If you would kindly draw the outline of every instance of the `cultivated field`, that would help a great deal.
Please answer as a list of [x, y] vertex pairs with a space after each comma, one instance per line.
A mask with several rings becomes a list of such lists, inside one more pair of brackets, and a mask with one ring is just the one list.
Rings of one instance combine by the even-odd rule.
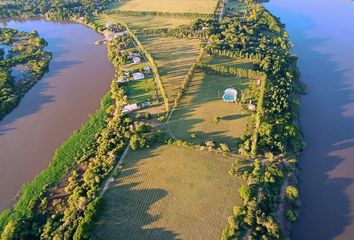
[[161, 12], [182, 13], [186, 12], [189, 13], [198, 13], [209, 14], [213, 13], [216, 7], [217, 0], [148, 0], [150, 1], [144, 0], [122, 0], [120, 4], [118, 4], [117, 8], [122, 11], [146, 11]]
[[232, 212], [233, 206], [240, 204], [238, 189], [243, 182], [239, 178], [228, 175], [233, 159], [207, 152], [171, 145], [166, 145], [149, 149], [129, 153], [125, 161], [125, 167], [103, 197], [103, 208], [100, 212], [99, 218], [95, 225], [93, 233], [96, 239], [138, 239], [153, 240], [162, 239], [166, 240], [179, 239], [219, 239], [221, 231], [227, 225], [227, 218]]
[[222, 65], [228, 67], [239, 68], [254, 69], [254, 63], [248, 60], [243, 60], [241, 59], [237, 60], [229, 58], [222, 57], [216, 56], [209, 56], [211, 55], [203, 57], [202, 62], [203, 64], [214, 65]]
[[199, 40], [182, 39], [170, 38], [161, 37], [157, 35], [139, 35], [139, 38], [145, 47], [151, 54], [155, 60], [158, 66], [160, 72], [161, 78], [165, 88], [166, 92], [171, 104], [173, 104], [179, 90], [180, 90], [182, 83], [192, 64], [195, 62], [200, 50], [199, 49]]
[[104, 14], [100, 16], [100, 19], [96, 20], [103, 25], [108, 22], [113, 22], [117, 23], [122, 22], [126, 23], [131, 29], [138, 29], [145, 28], [143, 29], [163, 28], [161, 27], [169, 28], [173, 28], [182, 25], [191, 23], [194, 20], [191, 18], [181, 18], [162, 16], [127, 16], [119, 14], [111, 13], [113, 14]]
[[[167, 126], [168, 130], [173, 137], [194, 142], [199, 143], [212, 139], [219, 143], [226, 143], [231, 147], [235, 147], [237, 142], [238, 137], [242, 136], [249, 118], [247, 111], [243, 110], [241, 104], [231, 103], [223, 103], [222, 96], [225, 89], [231, 87], [235, 88], [239, 93], [249, 87], [249, 80], [229, 76], [225, 76], [213, 73], [208, 73], [198, 69], [188, 88], [179, 106], [172, 116], [171, 120]], [[214, 117], [221, 117], [220, 121], [216, 123], [211, 119]], [[195, 133], [195, 137], [190, 136]]]

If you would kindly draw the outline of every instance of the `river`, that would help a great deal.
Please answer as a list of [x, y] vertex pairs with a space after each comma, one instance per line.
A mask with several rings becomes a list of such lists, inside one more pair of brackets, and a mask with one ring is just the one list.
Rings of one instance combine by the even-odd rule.
[[294, 226], [292, 232], [292, 238], [302, 240], [309, 239], [313, 240], [340, 239], [354, 239], [354, 233], [354, 2], [349, 0], [272, 0], [264, 5], [284, 23], [292, 41], [295, 45], [293, 52], [299, 56], [299, 67], [302, 74], [302, 81], [306, 83], [308, 88], [308, 94], [302, 97], [301, 122], [306, 143], [306, 148], [300, 157], [299, 163], [301, 170], [299, 177], [302, 203], [299, 220]]
[[87, 121], [90, 114], [94, 113], [98, 109], [101, 97], [108, 91], [114, 73], [114, 69], [107, 57], [107, 52], [105, 46], [97, 46], [93, 43], [102, 37], [91, 29], [81, 24], [71, 23], [50, 22], [42, 20], [13, 21], [0, 24], [1, 25], [29, 32], [35, 29], [49, 43], [47, 49], [53, 53], [53, 58], [49, 66], [50, 70], [24, 97], [18, 107], [4, 118], [0, 123], [0, 211], [13, 205], [15, 197], [23, 184], [30, 181], [42, 170], [46, 168], [54, 153], [55, 149], [69, 137], [73, 131], [79, 129], [81, 125]]

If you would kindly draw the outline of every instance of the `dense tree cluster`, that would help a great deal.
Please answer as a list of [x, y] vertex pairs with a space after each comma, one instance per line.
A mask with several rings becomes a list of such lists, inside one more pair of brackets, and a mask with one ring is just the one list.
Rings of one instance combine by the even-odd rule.
[[247, 0], [247, 10], [243, 12], [243, 17], [226, 17], [223, 21], [212, 23], [213, 29], [209, 29], [210, 33], [209, 42], [207, 50], [210, 54], [225, 55], [231, 57], [242, 57], [253, 59], [256, 66], [256, 70], [263, 72], [267, 78], [261, 118], [261, 123], [258, 129], [257, 144], [257, 152], [262, 153], [270, 151], [274, 153], [295, 152], [300, 152], [303, 146], [301, 134], [295, 122], [298, 113], [293, 95], [296, 83], [296, 59], [291, 56], [287, 36], [278, 20], [275, 18], [259, 4], [251, 0]]
[[[11, 48], [5, 56], [3, 49], [0, 58], [0, 120], [18, 104], [21, 98], [43, 75], [47, 71], [50, 59], [51, 59], [51, 54], [43, 49], [48, 44], [44, 39], [40, 37], [36, 31], [30, 33], [20, 32], [14, 29], [4, 28], [0, 28], [0, 44]], [[28, 72], [25, 79], [15, 82], [14, 78], [11, 74], [12, 68], [19, 65], [26, 66]]]
[[98, 13], [107, 8], [108, 4], [112, 3], [112, 0], [72, 0], [68, 1], [46, 0], [35, 0], [31, 1], [25, 0], [10, 0], [5, 2], [1, 5], [0, 12], [0, 18], [6, 18], [18, 16], [26, 17], [37, 16], [44, 16], [48, 19], [57, 20], [66, 20], [74, 18], [85, 17], [89, 18], [93, 14]]
[[235, 207], [232, 216], [228, 218], [229, 226], [223, 230], [222, 239], [226, 240], [237, 239], [241, 239], [247, 235], [249, 239], [283, 239], [280, 227], [274, 214], [277, 210], [279, 201], [279, 196], [281, 185], [289, 170], [281, 161], [275, 160], [255, 160], [251, 167], [242, 169], [235, 170], [241, 177], [249, 183], [248, 185], [241, 186], [240, 191], [240, 195], [245, 205]]

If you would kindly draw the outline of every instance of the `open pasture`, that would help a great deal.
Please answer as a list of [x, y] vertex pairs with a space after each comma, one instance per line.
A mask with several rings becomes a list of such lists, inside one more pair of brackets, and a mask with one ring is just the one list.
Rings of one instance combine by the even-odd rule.
[[[248, 89], [250, 83], [248, 79], [225, 76], [201, 70], [197, 70], [179, 106], [173, 114], [170, 121], [167, 125], [168, 131], [172, 137], [190, 141], [197, 143], [202, 143], [211, 139], [219, 143], [226, 143], [232, 148], [236, 147], [238, 138], [244, 134], [246, 125], [249, 120], [249, 115], [247, 111], [242, 108], [241, 104], [237, 103], [227, 103], [223, 102], [222, 97], [226, 88], [235, 88], [238, 92], [238, 100], [243, 90]], [[212, 121], [215, 116], [219, 118], [218, 122]]]
[[158, 35], [138, 35], [139, 38], [145, 47], [152, 55], [159, 69], [161, 77], [167, 96], [169, 100], [170, 104], [173, 104], [179, 90], [185, 77], [193, 63], [195, 63], [197, 57], [199, 53], [199, 40], [182, 39], [178, 39], [169, 37], [168, 38], [162, 37]]
[[243, 182], [237, 177], [232, 177], [228, 173], [235, 158], [227, 158], [216, 154], [173, 145], [166, 145], [129, 153], [124, 162], [124, 168], [109, 188], [103, 198], [103, 207], [94, 228], [94, 239], [143, 239], [150, 240], [163, 239], [167, 240], [178, 239], [219, 239], [222, 230], [235, 205], [241, 204], [238, 189]]
[[128, 16], [120, 14], [112, 13], [102, 14], [99, 19], [97, 19], [98, 23], [103, 25], [108, 22], [118, 23], [123, 22], [127, 24], [130, 28], [134, 30], [139, 29], [168, 28], [174, 28], [178, 26], [186, 24], [189, 24], [194, 20], [190, 18], [179, 18], [168, 16]]
[[202, 62], [203, 64], [212, 65], [221, 65], [227, 67], [239, 68], [254, 69], [254, 64], [253, 62], [246, 59], [233, 59], [225, 57], [213, 56], [207, 55], [203, 57]]
[[123, 11], [133, 11], [156, 12], [160, 12], [181, 13], [194, 13], [211, 14], [215, 11], [217, 0], [148, 0], [150, 1], [144, 0], [123, 0], [116, 6], [118, 10]]

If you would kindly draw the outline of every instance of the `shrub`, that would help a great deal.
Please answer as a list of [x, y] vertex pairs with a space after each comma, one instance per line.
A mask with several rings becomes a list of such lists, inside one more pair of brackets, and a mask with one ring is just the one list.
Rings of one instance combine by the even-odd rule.
[[212, 119], [213, 124], [214, 123], [218, 123], [221, 119], [221, 117], [217, 116], [213, 116]]
[[288, 210], [286, 213], [286, 215], [287, 219], [291, 222], [295, 222], [297, 220], [298, 216], [298, 215], [295, 211], [291, 210]]

